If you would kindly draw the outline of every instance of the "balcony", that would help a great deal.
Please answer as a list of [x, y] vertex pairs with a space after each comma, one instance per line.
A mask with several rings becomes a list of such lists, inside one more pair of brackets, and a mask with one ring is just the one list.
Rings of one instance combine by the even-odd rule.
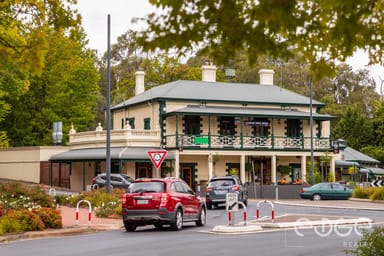
[[[277, 150], [310, 150], [311, 145], [310, 141], [310, 137], [294, 137], [272, 136], [232, 136], [210, 135], [190, 135], [180, 134], [178, 135], [170, 135], [166, 136], [166, 148], [177, 148], [182, 147], [186, 149], [191, 148], [199, 148], [218, 149], [222, 148], [231, 149], [242, 149]], [[316, 150], [331, 150], [330, 138], [323, 138], [313, 138], [313, 148]]]
[[[151, 130], [129, 129], [122, 129], [120, 130], [111, 130], [110, 135], [110, 141], [112, 147], [122, 147], [126, 146], [137, 147], [159, 147], [161, 140], [160, 130]], [[106, 140], [107, 132], [104, 130], [97, 130], [95, 131], [91, 131], [75, 133], [70, 134], [69, 139], [69, 145], [73, 148], [106, 147]]]

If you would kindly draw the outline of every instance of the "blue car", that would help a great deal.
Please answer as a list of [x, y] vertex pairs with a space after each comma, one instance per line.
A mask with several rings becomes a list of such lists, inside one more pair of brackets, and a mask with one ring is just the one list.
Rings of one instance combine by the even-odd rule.
[[322, 182], [309, 187], [305, 187], [301, 189], [300, 193], [300, 197], [303, 199], [309, 199], [319, 201], [317, 200], [332, 199], [334, 200], [339, 199], [347, 199], [351, 197], [352, 195], [352, 189], [338, 183], [328, 182]]

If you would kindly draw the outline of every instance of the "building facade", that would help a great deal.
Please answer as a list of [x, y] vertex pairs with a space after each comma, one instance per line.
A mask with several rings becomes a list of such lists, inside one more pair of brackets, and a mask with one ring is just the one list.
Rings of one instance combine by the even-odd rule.
[[[134, 178], [170, 176], [182, 177], [190, 186], [205, 185], [213, 176], [230, 175], [238, 175], [243, 182], [250, 182], [256, 180], [262, 184], [269, 185], [277, 184], [283, 178], [292, 183], [309, 181], [308, 165], [311, 158], [317, 159], [325, 155], [331, 157], [328, 170], [335, 178], [335, 160], [339, 158], [338, 154], [333, 154], [330, 133], [330, 122], [335, 117], [320, 113], [325, 104], [274, 85], [272, 70], [260, 70], [260, 84], [225, 83], [216, 81], [216, 66], [202, 66], [202, 81], [189, 81], [181, 80], [154, 87], [148, 90], [144, 89], [145, 72], [136, 72], [136, 96], [111, 108], [112, 126], [110, 133], [111, 147], [111, 172], [123, 172]], [[60, 164], [61, 168], [71, 170], [71, 188], [78, 190], [85, 190], [96, 173], [105, 171], [106, 132], [100, 125], [95, 131], [83, 132], [76, 132], [74, 126], [70, 133], [69, 151], [53, 155], [49, 158], [52, 164]], [[167, 157], [159, 170], [154, 168], [146, 152], [157, 149], [164, 149], [168, 152]]]

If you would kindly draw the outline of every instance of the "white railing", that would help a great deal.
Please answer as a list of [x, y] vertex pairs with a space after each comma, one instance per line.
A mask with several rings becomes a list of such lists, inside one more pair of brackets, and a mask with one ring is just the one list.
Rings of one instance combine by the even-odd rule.
[[[159, 130], [149, 130], [127, 129], [122, 130], [111, 130], [110, 136], [111, 142], [111, 146], [138, 146], [159, 147], [161, 139], [161, 134]], [[85, 148], [90, 146], [95, 147], [105, 147], [107, 131], [103, 130], [101, 131], [93, 131], [81, 132], [70, 134], [69, 139], [69, 144], [74, 147], [79, 148]]]

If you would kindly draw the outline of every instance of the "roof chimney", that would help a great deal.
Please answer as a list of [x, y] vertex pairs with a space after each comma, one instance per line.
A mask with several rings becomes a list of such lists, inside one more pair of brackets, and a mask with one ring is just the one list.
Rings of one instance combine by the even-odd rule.
[[145, 90], [144, 84], [144, 80], [145, 72], [143, 71], [136, 71], [135, 76], [136, 76], [135, 87], [135, 95], [137, 95], [144, 92]]
[[270, 69], [262, 69], [259, 71], [260, 79], [260, 84], [265, 85], [272, 85], [274, 84], [273, 79], [274, 71]]
[[217, 69], [215, 65], [210, 64], [208, 65], [203, 65], [202, 68], [202, 81], [207, 82], [216, 82], [216, 71]]

